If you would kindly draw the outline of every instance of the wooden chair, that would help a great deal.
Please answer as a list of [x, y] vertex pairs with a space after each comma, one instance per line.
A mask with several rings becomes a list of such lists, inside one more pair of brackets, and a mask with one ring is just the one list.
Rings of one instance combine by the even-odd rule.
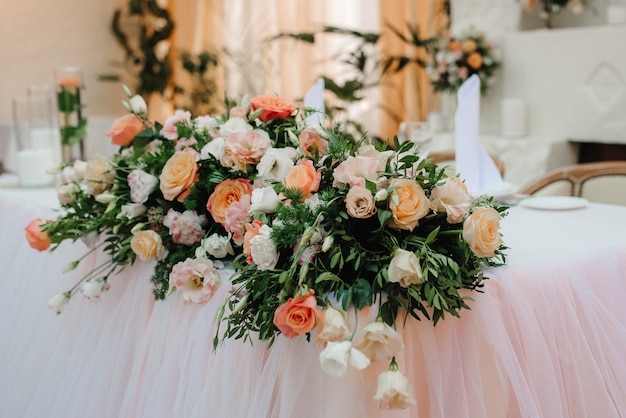
[[602, 162], [583, 163], [571, 165], [556, 169], [530, 182], [520, 189], [519, 193], [534, 195], [560, 195], [582, 197], [594, 202], [616, 204], [626, 206], [626, 161], [606, 161]]
[[[443, 166], [448, 166], [448, 169], [446, 169], [447, 174], [452, 176], [456, 175], [454, 168], [455, 158], [455, 151], [451, 150], [447, 150], [445, 151], [438, 151], [429, 153], [428, 157], [433, 159], [436, 164]], [[505, 167], [503, 161], [495, 155], [491, 154], [490, 155], [501, 175], [504, 176]]]

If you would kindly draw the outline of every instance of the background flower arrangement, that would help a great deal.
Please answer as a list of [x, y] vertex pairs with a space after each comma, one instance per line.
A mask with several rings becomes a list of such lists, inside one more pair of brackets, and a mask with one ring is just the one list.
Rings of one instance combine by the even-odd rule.
[[[77, 292], [96, 301], [109, 289], [109, 279], [117, 272], [136, 261], [157, 260], [152, 279], [156, 299], [163, 299], [175, 291], [188, 303], [206, 303], [220, 286], [233, 286], [217, 315], [224, 327], [213, 340], [216, 348], [221, 338], [262, 339], [271, 343], [279, 336], [293, 338], [316, 333], [322, 369], [334, 376], [346, 374], [348, 364], [362, 370], [372, 361], [389, 361], [389, 371], [380, 374], [375, 398], [386, 408], [405, 408], [414, 403], [409, 382], [399, 370], [394, 357], [405, 348], [395, 325], [409, 316], [439, 321], [447, 313], [456, 316], [469, 305], [461, 289], [478, 290], [482, 285], [482, 268], [505, 263], [504, 246], [498, 228], [506, 209], [494, 203], [490, 197], [472, 198], [460, 178], [450, 178], [409, 142], [401, 144], [395, 139], [393, 148], [382, 142], [356, 141], [339, 127], [324, 128], [307, 126], [304, 120], [312, 111], [281, 97], [261, 96], [227, 104], [228, 110], [224, 115], [192, 117], [188, 112], [178, 111], [161, 125], [147, 120], [144, 100], [127, 92], [129, 114], [118, 119], [108, 134], [121, 150], [111, 158], [98, 156], [88, 162], [77, 161], [63, 170], [64, 183], [57, 190], [63, 213], [55, 220], [34, 219], [26, 228], [26, 236], [33, 249], [54, 250], [62, 241], [83, 239], [94, 251], [99, 249], [111, 257], [70, 289], [51, 298], [49, 304], [58, 314]], [[360, 327], [347, 320], [349, 310], [359, 311], [369, 306], [377, 310], [375, 321]], [[228, 258], [235, 272], [226, 285], [219, 273]], [[75, 268], [83, 258], [72, 263], [67, 269]]]
[[447, 35], [439, 38], [433, 49], [431, 61], [428, 63], [427, 70], [432, 86], [436, 92], [446, 92], [455, 94], [464, 81], [475, 73], [481, 78], [481, 93], [485, 93], [491, 84], [497, 70], [501, 64], [494, 54], [494, 46], [486, 40], [483, 33], [471, 33], [463, 37], [457, 38]]

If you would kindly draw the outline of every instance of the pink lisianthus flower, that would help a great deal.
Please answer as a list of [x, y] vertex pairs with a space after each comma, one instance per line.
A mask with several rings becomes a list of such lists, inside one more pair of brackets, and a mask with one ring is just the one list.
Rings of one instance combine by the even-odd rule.
[[380, 162], [378, 158], [373, 158], [362, 156], [351, 156], [337, 166], [333, 172], [334, 180], [333, 184], [335, 187], [341, 184], [346, 184], [352, 186], [358, 186], [365, 187], [365, 180], [375, 181], [379, 176]]
[[174, 243], [190, 246], [201, 241], [204, 235], [203, 225], [206, 225], [207, 219], [205, 215], [198, 215], [195, 210], [187, 210], [182, 213], [180, 213], [170, 208], [163, 220], [163, 224], [168, 228]]
[[188, 257], [185, 261], [177, 263], [173, 267], [169, 277], [169, 286], [182, 290], [183, 298], [186, 302], [200, 304], [208, 302], [214, 295], [220, 282], [220, 278], [212, 261], [206, 258], [192, 259]]
[[166, 119], [162, 129], [160, 133], [164, 137], [171, 140], [175, 140], [179, 138], [178, 131], [178, 124], [183, 123], [189, 125], [191, 124], [191, 113], [188, 111], [177, 110], [174, 115], [170, 116]]
[[230, 135], [225, 139], [225, 151], [242, 164], [257, 164], [266, 151], [270, 148], [271, 142], [268, 133], [262, 130], [256, 129], [255, 130], [243, 132], [237, 132]]

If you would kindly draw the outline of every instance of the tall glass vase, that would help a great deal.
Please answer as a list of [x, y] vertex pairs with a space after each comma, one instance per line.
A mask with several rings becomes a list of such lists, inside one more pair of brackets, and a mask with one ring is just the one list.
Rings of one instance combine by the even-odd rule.
[[82, 69], [78, 67], [63, 67], [56, 70], [57, 94], [57, 107], [59, 118], [59, 126], [61, 139], [62, 153], [62, 158], [64, 163], [71, 163], [77, 159], [84, 160], [86, 155], [84, 150], [86, 137], [87, 125], [86, 96]]

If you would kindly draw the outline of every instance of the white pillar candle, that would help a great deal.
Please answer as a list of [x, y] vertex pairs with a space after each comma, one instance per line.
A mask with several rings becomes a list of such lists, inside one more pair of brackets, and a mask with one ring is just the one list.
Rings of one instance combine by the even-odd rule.
[[526, 133], [526, 109], [524, 100], [520, 98], [507, 98], [502, 100], [501, 105], [501, 132], [503, 136], [510, 137], [515, 137], [524, 136]]
[[18, 178], [22, 187], [40, 187], [52, 185], [54, 178], [48, 171], [55, 166], [53, 150], [49, 148], [36, 148], [32, 149], [21, 150], [17, 152], [17, 156]]
[[60, 133], [58, 129], [54, 128], [35, 128], [30, 131], [31, 142], [33, 147], [53, 150], [53, 165], [60, 165], [62, 161], [62, 155]]

